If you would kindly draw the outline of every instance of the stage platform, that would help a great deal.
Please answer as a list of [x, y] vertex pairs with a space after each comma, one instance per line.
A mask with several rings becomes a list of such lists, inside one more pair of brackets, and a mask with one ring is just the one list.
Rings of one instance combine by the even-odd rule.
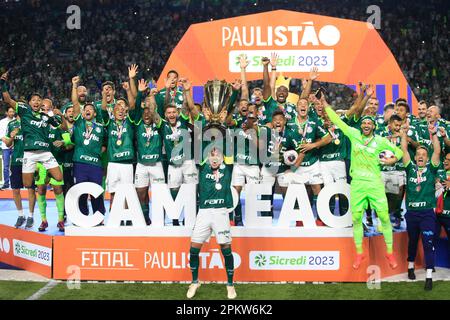
[[[133, 281], [189, 281], [190, 277], [188, 254], [191, 230], [183, 226], [151, 227], [142, 228], [124, 227], [117, 228], [99, 227], [84, 229], [67, 224], [65, 234], [56, 230], [57, 214], [54, 200], [48, 200], [47, 213], [50, 228], [44, 233], [36, 231], [41, 221], [37, 205], [35, 211], [35, 226], [30, 230], [16, 229], [12, 227], [17, 217], [13, 200], [0, 200], [0, 261], [50, 278], [59, 279], [102, 280]], [[364, 247], [368, 257], [359, 270], [354, 270], [351, 266], [354, 254], [354, 247], [351, 228], [337, 229], [322, 227], [311, 229], [300, 227], [279, 228], [275, 227], [282, 204], [282, 198], [276, 195], [275, 202], [274, 227], [258, 228], [232, 227], [233, 249], [235, 260], [235, 281], [264, 282], [277, 281], [366, 282], [370, 271], [369, 266], [378, 266], [381, 278], [398, 275], [406, 271], [407, 234], [404, 229], [394, 233], [395, 253], [400, 266], [395, 270], [390, 269], [384, 257], [385, 247], [383, 237], [376, 232], [376, 226], [364, 237]], [[222, 281], [224, 277], [223, 263], [219, 248], [212, 236], [210, 243], [204, 245], [201, 255], [202, 278], [206, 281]], [[446, 239], [440, 239], [437, 246], [437, 267], [450, 267]], [[423, 253], [419, 251], [416, 263], [418, 267], [422, 267]], [[23, 200], [24, 212], [28, 213], [27, 202]]]

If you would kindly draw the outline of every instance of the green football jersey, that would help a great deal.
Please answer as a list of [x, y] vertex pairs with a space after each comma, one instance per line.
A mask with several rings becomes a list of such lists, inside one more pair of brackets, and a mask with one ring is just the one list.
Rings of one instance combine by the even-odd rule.
[[[95, 112], [96, 110], [96, 123], [103, 123], [104, 125], [104, 119], [102, 107], [102, 100], [99, 100], [94, 102]], [[114, 118], [113, 114], [113, 110], [117, 100], [114, 98], [112, 103], [107, 104], [107, 111], [110, 119], [112, 119]]]
[[[393, 144], [398, 147], [401, 148], [401, 138], [400, 136], [394, 137], [388, 127], [386, 127], [382, 132], [378, 132], [381, 137], [385, 137], [387, 139]], [[405, 169], [403, 163], [400, 159], [397, 163], [391, 166], [386, 166], [382, 165], [381, 168], [382, 171], [404, 171]]]
[[[444, 199], [444, 206], [443, 211], [439, 216], [443, 218], [449, 218], [450, 220], [450, 192], [449, 194], [448, 190], [445, 190], [443, 195]], [[446, 172], [445, 179], [443, 180], [450, 180], [450, 171]]]
[[272, 168], [278, 168], [277, 173], [282, 173], [291, 168], [284, 163], [284, 152], [288, 150], [295, 150], [295, 145], [293, 139], [293, 132], [286, 126], [282, 132], [263, 126], [260, 130], [260, 135], [261, 141], [266, 141], [266, 148], [267, 152], [266, 159], [261, 159], [262, 163], [265, 167]]
[[243, 130], [243, 125], [246, 123], [247, 119], [246, 117], [240, 117], [235, 121], [235, 125], [233, 128], [235, 138], [234, 141], [234, 160], [236, 163], [248, 165], [258, 165], [258, 136], [259, 126], [257, 130], [247, 130], [247, 132]]
[[125, 163], [133, 163], [135, 156], [134, 138], [135, 134], [135, 120], [141, 118], [142, 114], [142, 108], [136, 108], [134, 114], [136, 119], [132, 119], [129, 113], [122, 121], [112, 120], [107, 111], [103, 110], [102, 111], [108, 139], [107, 148], [108, 162]]
[[49, 134], [49, 138], [51, 145], [51, 151], [53, 155], [57, 161], [60, 165], [63, 163], [64, 159], [64, 155], [65, 151], [64, 146], [58, 147], [56, 147], [53, 143], [57, 141], [61, 141], [63, 140], [62, 136], [63, 132], [60, 128], [56, 128], [52, 126], [50, 128]]
[[89, 122], [82, 118], [79, 114], [75, 120], [73, 131], [72, 140], [75, 145], [73, 156], [73, 162], [88, 164], [101, 167], [102, 147], [105, 143], [105, 137], [106, 135], [105, 128], [102, 123], [98, 123], [95, 121]]
[[353, 128], [343, 122], [331, 107], [324, 108], [331, 121], [342, 130], [343, 133], [349, 138], [351, 145], [351, 161], [350, 174], [352, 178], [356, 180], [377, 181], [381, 181], [381, 165], [379, 159], [380, 152], [387, 150], [392, 151], [396, 157], [400, 160], [403, 155], [402, 150], [397, 147], [388, 140], [378, 135], [372, 135], [371, 137], [367, 137], [362, 134], [359, 129]]
[[287, 101], [283, 103], [280, 103], [270, 96], [266, 101], [265, 99], [263, 104], [264, 108], [261, 110], [260, 125], [264, 125], [272, 121], [272, 115], [275, 110], [279, 109], [283, 110], [288, 121], [293, 119], [297, 116], [296, 105], [292, 103]]
[[16, 103], [16, 113], [20, 116], [24, 145], [24, 151], [34, 151], [38, 150], [45, 151], [51, 151], [51, 143], [49, 139], [49, 135], [51, 126], [58, 127], [60, 124], [55, 117], [51, 117], [43, 113], [33, 111], [29, 105], [22, 103]]
[[[170, 90], [170, 93], [169, 91], [170, 97], [169, 102], [170, 104], [174, 104], [177, 108], [179, 111], [183, 106], [183, 100], [184, 102], [183, 91], [179, 89], [181, 88], [177, 88], [174, 90]], [[155, 98], [157, 106], [157, 111], [162, 119], [163, 117], [164, 119], [165, 103], [166, 88], [164, 88], [158, 92], [155, 96]]]
[[162, 141], [161, 132], [162, 120], [161, 118], [158, 124], [153, 123], [146, 125], [143, 120], [139, 120], [136, 125], [137, 156], [138, 163], [145, 164], [150, 164], [160, 162], [162, 157]]
[[436, 207], [435, 186], [436, 178], [439, 166], [436, 166], [430, 161], [425, 167], [421, 168], [411, 161], [404, 167], [407, 175], [406, 192], [406, 206], [407, 210], [416, 210], [431, 209]]
[[214, 172], [206, 159], [205, 163], [200, 166], [199, 173], [199, 182], [198, 186], [199, 190], [199, 209], [222, 208], [229, 208], [233, 207], [233, 202], [231, 190], [232, 165], [221, 164], [221, 166]]
[[[285, 125], [292, 131], [294, 144], [295, 144], [296, 148], [294, 149], [299, 150], [302, 143], [313, 143], [317, 140], [320, 139], [328, 134], [323, 128], [317, 120], [312, 119], [308, 117], [306, 121], [300, 124], [298, 117], [296, 117]], [[319, 160], [319, 150], [314, 149], [305, 153], [301, 166], [311, 166]]]
[[177, 120], [176, 124], [173, 128], [165, 119], [161, 125], [161, 132], [163, 136], [164, 146], [165, 151], [170, 164], [173, 165], [181, 165], [185, 160], [193, 158], [187, 156], [185, 152], [187, 151], [191, 152], [191, 146], [188, 141], [186, 146], [190, 150], [185, 150], [184, 138], [183, 133], [185, 134], [187, 139], [192, 139], [188, 127], [189, 121], [189, 117], [181, 113]]
[[23, 136], [21, 128], [21, 121], [16, 119], [8, 123], [6, 136], [7, 138], [11, 138], [11, 133], [16, 129], [20, 129], [17, 133], [14, 138], [13, 147], [13, 151], [11, 159], [11, 165], [14, 166], [21, 166], [23, 162], [24, 148], [23, 140]]
[[319, 149], [320, 161], [342, 161], [348, 157], [348, 140], [343, 133], [339, 128], [333, 125], [331, 128], [326, 129], [331, 136], [333, 140], [328, 144]]

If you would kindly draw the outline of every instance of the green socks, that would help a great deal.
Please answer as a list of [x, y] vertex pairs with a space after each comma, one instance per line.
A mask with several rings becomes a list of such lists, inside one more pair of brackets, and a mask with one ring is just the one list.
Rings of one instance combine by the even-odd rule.
[[41, 219], [42, 221], [46, 221], [47, 220], [46, 213], [47, 204], [46, 199], [46, 195], [39, 195], [38, 193], [37, 197], [38, 207], [41, 214]]
[[221, 249], [225, 262], [225, 267], [227, 274], [227, 285], [229, 286], [233, 286], [234, 266], [234, 259], [232, 253], [231, 247], [227, 247], [229, 248]]
[[390, 221], [389, 214], [388, 212], [378, 212], [378, 217], [381, 221], [383, 230], [382, 231], [386, 245], [387, 253], [390, 254], [393, 252], [393, 237], [392, 226]]
[[59, 194], [55, 194], [56, 205], [58, 213], [58, 221], [64, 221], [64, 197], [63, 193]]
[[192, 283], [198, 283], [198, 275], [199, 261], [199, 257], [200, 249], [198, 248], [191, 247], [190, 250], [190, 262], [189, 262], [192, 275]]

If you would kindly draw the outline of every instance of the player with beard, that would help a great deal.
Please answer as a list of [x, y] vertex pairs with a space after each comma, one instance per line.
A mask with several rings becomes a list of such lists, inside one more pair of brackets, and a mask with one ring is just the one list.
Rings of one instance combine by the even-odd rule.
[[[250, 102], [256, 106], [258, 115], [258, 119], [261, 124], [267, 123], [266, 115], [263, 100], [263, 90], [257, 87], [253, 89], [251, 97], [249, 95], [249, 90], [247, 81], [246, 76], [246, 69], [249, 63], [245, 54], [240, 56], [241, 84], [242, 84], [241, 91], [241, 99], [239, 102], [238, 108], [240, 116], [246, 116], [247, 106]], [[228, 110], [230, 114], [232, 110]]]
[[402, 149], [404, 153], [403, 163], [405, 167], [407, 178], [406, 205], [407, 211], [405, 215], [407, 224], [408, 240], [408, 277], [415, 280], [414, 267], [414, 262], [416, 257], [419, 238], [421, 234], [425, 258], [426, 268], [425, 290], [432, 290], [432, 273], [435, 263], [435, 249], [434, 245], [437, 222], [436, 215], [433, 209], [436, 207], [435, 182], [438, 175], [438, 168], [440, 164], [440, 143], [437, 136], [437, 129], [431, 122], [429, 125], [429, 133], [432, 138], [433, 150], [430, 163], [428, 149], [424, 146], [419, 146], [416, 151], [415, 162], [412, 162], [407, 149], [408, 145], [406, 132], [402, 131]]
[[190, 253], [190, 267], [192, 274], [192, 281], [187, 293], [187, 298], [193, 298], [200, 285], [198, 281], [199, 256], [203, 243], [209, 239], [211, 232], [215, 234], [216, 240], [220, 247], [224, 259], [227, 276], [227, 295], [228, 299], [234, 299], [237, 295], [233, 285], [234, 265], [234, 260], [231, 247], [231, 241], [230, 222], [228, 212], [233, 206], [233, 202], [231, 190], [231, 185], [232, 165], [225, 165], [223, 154], [219, 149], [213, 148], [203, 163], [201, 163], [199, 173], [200, 178], [199, 189], [199, 210], [191, 238]]
[[[389, 213], [393, 216], [394, 220], [393, 227], [396, 229], [400, 228], [402, 219], [402, 211], [401, 207], [405, 191], [406, 177], [405, 169], [401, 160], [393, 165], [389, 166], [381, 166], [383, 180], [385, 185], [386, 195], [388, 202]], [[392, 115], [386, 128], [377, 134], [388, 139], [393, 144], [398, 147], [401, 147], [401, 136], [400, 131], [402, 123], [402, 119], [397, 115]]]
[[[64, 124], [64, 120], [62, 124], [57, 121], [54, 115], [62, 115], [59, 110], [55, 110], [53, 114], [48, 115], [40, 112], [42, 100], [42, 97], [36, 93], [30, 94], [29, 104], [19, 103], [13, 100], [8, 92], [7, 80], [8, 72], [2, 75], [0, 83], [4, 102], [11, 106], [14, 106], [18, 115], [20, 116], [24, 142], [24, 151], [22, 171], [23, 184], [27, 189], [32, 188], [34, 175], [36, 170], [37, 164], [43, 165], [55, 182], [62, 182], [63, 175], [57, 161], [51, 151], [51, 142], [49, 137], [51, 125], [58, 127]], [[61, 193], [54, 192], [58, 208], [58, 215], [60, 207], [62, 204], [62, 215], [64, 207], [64, 197], [61, 189]], [[58, 227], [65, 228], [62, 220], [62, 224], [58, 223]], [[29, 194], [29, 201], [33, 201], [32, 200]]]
[[20, 190], [23, 186], [22, 175], [22, 168], [24, 149], [20, 118], [18, 115], [14, 120], [8, 123], [6, 135], [2, 140], [8, 148], [9, 147], [13, 146], [13, 150], [10, 169], [11, 172], [10, 177], [11, 187], [15, 204], [18, 211], [18, 218], [15, 225], [16, 229], [20, 227], [26, 222], [25, 227], [27, 229], [32, 228], [34, 223], [34, 218], [33, 218], [36, 199], [34, 185], [32, 188], [28, 188], [29, 210], [28, 217], [25, 219], [23, 212], [22, 200]]
[[[296, 149], [300, 154], [295, 165], [298, 169], [295, 171], [296, 179], [311, 187], [313, 195], [312, 202], [314, 208], [316, 208], [317, 197], [320, 191], [323, 180], [320, 170], [319, 153], [318, 149], [330, 142], [331, 136], [324, 129], [318, 119], [310, 118], [308, 114], [309, 104], [307, 98], [300, 98], [297, 103], [297, 117], [287, 123], [287, 127], [293, 131], [293, 138]], [[316, 222], [321, 225], [320, 218]], [[297, 225], [301, 225], [300, 220]]]
[[[278, 87], [275, 91], [276, 100], [274, 100], [271, 94], [275, 86], [276, 70], [277, 62], [278, 58], [276, 54], [272, 54], [271, 60], [265, 57], [261, 60], [264, 66], [263, 73], [263, 83], [264, 87], [263, 96], [267, 123], [271, 121], [271, 116], [276, 109], [281, 108], [286, 114], [287, 121], [294, 119], [296, 115], [296, 106], [286, 101], [289, 94], [289, 88], [283, 85]], [[310, 93], [312, 87], [312, 83], [318, 76], [318, 68], [314, 67], [311, 71], [305, 87], [299, 99], [303, 98], [307, 99]], [[272, 66], [272, 77], [269, 76], [268, 67], [269, 62]]]
[[[198, 184], [198, 171], [195, 162], [192, 157], [191, 150], [192, 137], [189, 131], [190, 123], [190, 112], [194, 112], [193, 117], [194, 121], [199, 119], [200, 115], [192, 100], [191, 85], [187, 79], [180, 79], [180, 83], [183, 85], [184, 95], [183, 100], [188, 99], [186, 108], [179, 110], [176, 105], [170, 104], [166, 105], [164, 113], [165, 118], [161, 126], [161, 131], [164, 142], [164, 147], [169, 163], [167, 180], [173, 199], [175, 199], [182, 184], [187, 183]], [[179, 221], [175, 218], [172, 225], [179, 225]]]
[[[73, 105], [73, 115], [74, 121], [71, 139], [74, 145], [73, 162], [73, 167], [74, 183], [91, 182], [102, 186], [103, 178], [104, 174], [102, 164], [102, 155], [105, 150], [106, 136], [106, 131], [102, 121], [98, 122], [97, 110], [93, 103], [86, 103], [82, 109], [80, 104], [76, 102]], [[102, 193], [98, 198], [90, 197], [93, 212], [99, 211], [100, 213], [105, 214], [104, 198]], [[85, 215], [89, 215], [88, 200], [88, 195], [82, 195], [79, 200], [80, 211]], [[75, 77], [71, 80], [74, 84], [72, 87], [72, 93], [76, 92], [77, 85], [79, 78]]]
[[[83, 85], [79, 85], [79, 76], [78, 78], [77, 76], [78, 80], [76, 84], [76, 91], [74, 92], [72, 91], [71, 97], [71, 101], [66, 104], [61, 108], [61, 113], [62, 111], [64, 115], [66, 109], [70, 107], [73, 107], [74, 102], [78, 103], [82, 112], [84, 106], [87, 102], [88, 92], [87, 88]], [[72, 81], [72, 86], [73, 84], [73, 79]]]
[[[349, 138], [352, 145], [351, 150], [351, 165], [350, 174], [352, 175], [351, 188], [351, 195], [350, 202], [352, 214], [354, 238], [357, 254], [353, 264], [354, 269], [358, 269], [362, 261], [365, 257], [363, 253], [363, 228], [362, 219], [364, 210], [367, 208], [369, 202], [376, 211], [383, 225], [383, 233], [386, 245], [387, 252], [386, 257], [391, 267], [396, 269], [397, 263], [393, 254], [393, 244], [392, 229], [390, 221], [386, 196], [381, 174], [380, 161], [382, 165], [393, 165], [403, 156], [403, 152], [385, 138], [373, 134], [375, 127], [375, 120], [369, 116], [364, 116], [361, 120], [361, 131], [345, 124], [326, 101], [323, 94], [321, 99], [330, 120], [341, 129], [344, 134]], [[392, 158], [379, 158], [379, 154], [387, 149], [395, 154]]]
[[[165, 177], [161, 161], [162, 155], [162, 145], [161, 130], [162, 120], [156, 110], [157, 108], [155, 98], [157, 91], [154, 87], [150, 93], [150, 106], [144, 108], [141, 119], [136, 122], [137, 160], [137, 164], [135, 176], [135, 185], [138, 196], [143, 212], [145, 220], [147, 225], [152, 224], [149, 215], [150, 211], [149, 206], [149, 187], [155, 183], [165, 183]], [[147, 89], [148, 83], [141, 79], [138, 84], [138, 92], [136, 100], [136, 107], [140, 108], [143, 94]]]
[[426, 122], [427, 111], [428, 107], [426, 101], [422, 100], [420, 102], [419, 100], [417, 111], [418, 112], [417, 117], [417, 121], [421, 124], [426, 124], [427, 120]]

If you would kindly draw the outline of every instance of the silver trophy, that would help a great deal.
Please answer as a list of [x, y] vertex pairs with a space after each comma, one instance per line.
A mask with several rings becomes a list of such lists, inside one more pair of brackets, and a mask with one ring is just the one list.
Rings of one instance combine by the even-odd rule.
[[220, 113], [228, 108], [230, 97], [232, 93], [232, 89], [231, 85], [224, 80], [210, 80], [205, 84], [204, 89], [204, 106], [210, 110], [211, 114], [209, 121], [208, 127], [224, 127], [220, 120]]

